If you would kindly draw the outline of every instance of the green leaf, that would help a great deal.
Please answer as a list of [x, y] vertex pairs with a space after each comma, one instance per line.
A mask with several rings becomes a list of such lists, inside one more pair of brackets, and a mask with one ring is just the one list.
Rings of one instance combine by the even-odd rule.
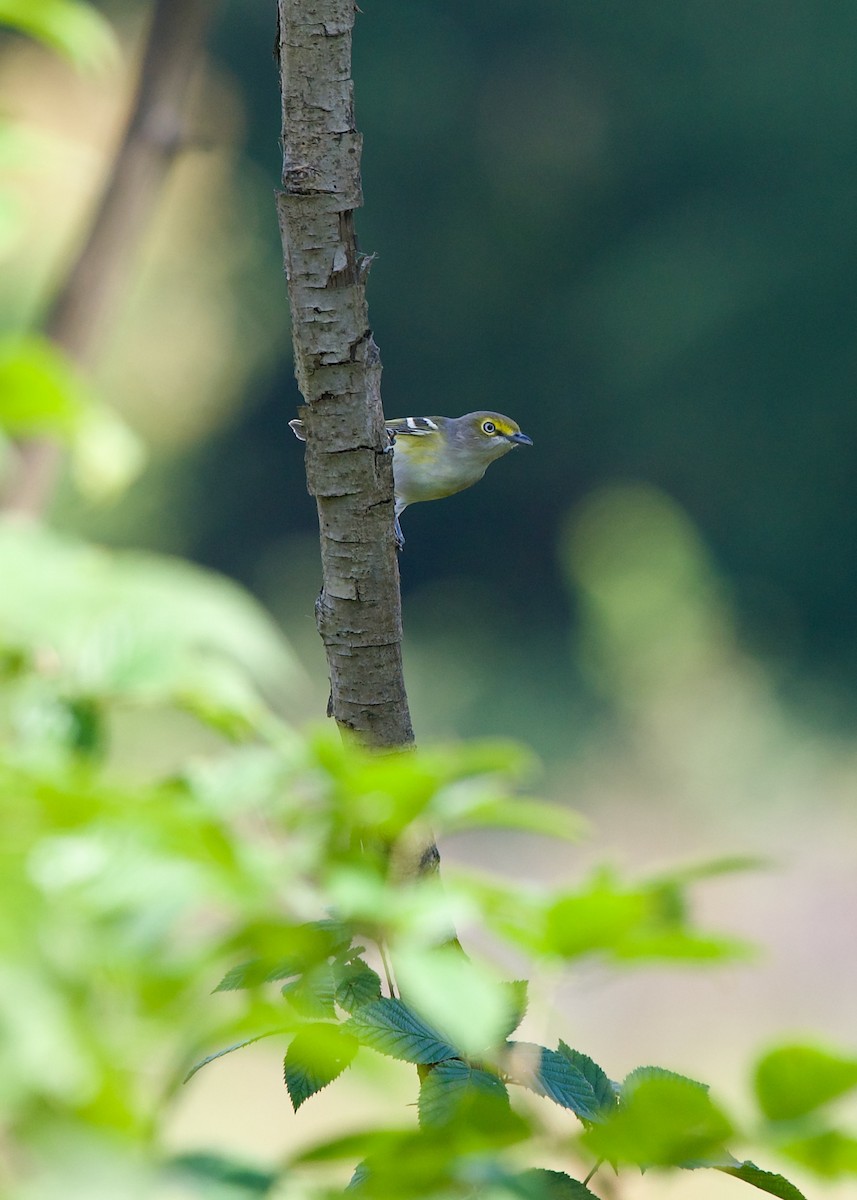
[[521, 993], [495, 977], [493, 971], [477, 961], [467, 957], [455, 946], [421, 948], [407, 945], [393, 948], [397, 976], [403, 996], [431, 1026], [439, 1030], [465, 1056], [475, 1057], [501, 1046], [509, 1031], [516, 1027], [523, 1015], [520, 1011]]
[[301, 1016], [313, 1019], [334, 1018], [336, 1014], [334, 1001], [336, 989], [334, 970], [330, 964], [324, 963], [312, 968], [298, 978], [287, 983], [281, 990], [284, 997]]
[[265, 982], [269, 981], [269, 964], [262, 960], [256, 959], [235, 966], [228, 971], [213, 990], [217, 992], [222, 992], [246, 989], [258, 986]]
[[359, 1008], [344, 1026], [362, 1044], [391, 1057], [417, 1064], [430, 1064], [457, 1057], [457, 1049], [427, 1024], [399, 999], [383, 998]]
[[682, 1084], [690, 1085], [704, 1093], [709, 1093], [709, 1085], [661, 1067], [647, 1065], [638, 1067], [631, 1071], [625, 1078], [619, 1091], [623, 1099], [627, 1099], [635, 1087], [646, 1081], [654, 1079], [675, 1080]]
[[339, 982], [335, 994], [335, 1000], [339, 1007], [351, 1013], [356, 1009], [373, 1001], [381, 998], [381, 981], [379, 975], [362, 960], [358, 959], [337, 969]]
[[278, 925], [271, 931], [264, 930], [267, 950], [274, 946], [277, 957], [269, 956], [254, 959], [231, 968], [216, 987], [214, 991], [227, 991], [255, 987], [267, 982], [275, 982], [308, 972], [347, 949], [351, 939], [350, 930], [332, 918], [290, 926], [286, 924]]
[[544, 913], [544, 950], [565, 958], [575, 958], [585, 954], [600, 953], [622, 960], [662, 959], [671, 960], [712, 961], [746, 954], [746, 947], [737, 941], [701, 934], [686, 925], [685, 902], [681, 887], [672, 880], [662, 880], [629, 888], [618, 882], [609, 871], [601, 870], [582, 891], [559, 896]]
[[497, 1076], [455, 1058], [430, 1068], [422, 1081], [418, 1106], [420, 1125], [443, 1125], [455, 1121], [480, 1121], [488, 1123], [498, 1120], [502, 1111], [509, 1108], [509, 1097], [505, 1086]]
[[782, 1200], [806, 1200], [802, 1192], [782, 1175], [763, 1170], [748, 1160], [731, 1166], [719, 1166], [714, 1169], [733, 1176], [749, 1184]]
[[[38, 337], [17, 338], [0, 342], [0, 428], [13, 437], [52, 436], [68, 441], [78, 428], [94, 399], [71, 362], [49, 340]], [[5, 1], [0, 0], [0, 12]]]
[[269, 1037], [288, 1032], [287, 1028], [281, 1028], [252, 1036], [230, 1045], [207, 1056], [193, 1065], [183, 1079], [184, 1084], [188, 1082], [197, 1072], [210, 1063], [231, 1053]]
[[857, 1175], [857, 1138], [830, 1128], [813, 1132], [804, 1136], [790, 1137], [778, 1143], [778, 1148], [796, 1162], [810, 1169], [823, 1178], [835, 1179], [845, 1175]]
[[586, 829], [586, 822], [581, 816], [564, 806], [528, 799], [509, 799], [492, 799], [475, 804], [458, 815], [443, 822], [443, 830], [447, 833], [470, 828], [497, 828], [543, 835], [578, 842]]
[[558, 1053], [568, 1060], [584, 1077], [593, 1089], [596, 1104], [599, 1114], [606, 1113], [615, 1108], [618, 1102], [617, 1092], [612, 1082], [601, 1067], [585, 1054], [570, 1047], [560, 1039], [558, 1046]]
[[284, 1075], [287, 1088], [295, 1111], [311, 1096], [321, 1090], [338, 1077], [352, 1063], [358, 1048], [358, 1041], [336, 1025], [318, 1024], [307, 1027], [296, 1034], [289, 1046], [284, 1061]]
[[646, 1076], [636, 1073], [631, 1088], [624, 1087], [619, 1107], [585, 1132], [581, 1140], [597, 1157], [613, 1162], [635, 1163], [640, 1166], [685, 1166], [703, 1159], [721, 1157], [724, 1153], [724, 1141], [732, 1132], [730, 1123], [709, 1097], [704, 1087], [693, 1081], [665, 1073]]
[[153, 704], [190, 706], [195, 695], [210, 708], [239, 709], [246, 722], [271, 723], [257, 691], [257, 685], [277, 696], [294, 671], [292, 655], [272, 620], [251, 597], [229, 580], [179, 561], [140, 553], [107, 551], [44, 528], [0, 520], [0, 577], [15, 583], [0, 590], [0, 641], [7, 647], [51, 650], [52, 678], [69, 694]]
[[857, 1084], [857, 1059], [847, 1058], [812, 1045], [792, 1045], [778, 1048], [765, 1055], [757, 1064], [754, 1079], [756, 1095], [763, 1113], [771, 1120], [791, 1120], [805, 1115], [852, 1090]]
[[508, 1047], [510, 1054], [508, 1066], [512, 1080], [572, 1111], [580, 1118], [592, 1122], [599, 1118], [599, 1106], [593, 1086], [578, 1067], [563, 1054], [535, 1044], [519, 1042], [509, 1042]]
[[279, 1179], [278, 1172], [264, 1171], [218, 1154], [206, 1152], [179, 1154], [166, 1162], [167, 1170], [178, 1172], [206, 1188], [212, 1184], [233, 1188], [255, 1196], [267, 1196]]
[[528, 980], [523, 980], [506, 981], [501, 986], [508, 998], [509, 1006], [509, 1015], [501, 1034], [505, 1040], [519, 1027], [526, 1014], [528, 1006]]
[[105, 68], [119, 59], [119, 49], [111, 28], [104, 18], [92, 5], [81, 0], [0, 0], [0, 24], [8, 25], [45, 43], [66, 57], [79, 68], [91, 70]]
[[565, 1173], [541, 1168], [533, 1168], [511, 1177], [507, 1177], [503, 1182], [506, 1189], [512, 1195], [522, 1197], [522, 1200], [598, 1200], [594, 1193], [589, 1190], [584, 1183], [569, 1176]]

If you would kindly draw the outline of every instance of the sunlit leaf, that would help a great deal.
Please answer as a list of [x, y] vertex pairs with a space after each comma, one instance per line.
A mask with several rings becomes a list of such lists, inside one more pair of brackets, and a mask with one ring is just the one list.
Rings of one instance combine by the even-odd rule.
[[827, 1128], [785, 1137], [777, 1142], [778, 1148], [792, 1160], [823, 1178], [836, 1179], [845, 1176], [857, 1175], [857, 1137], [833, 1128]]
[[8, 25], [41, 41], [61, 53], [78, 67], [91, 70], [103, 68], [113, 64], [118, 58], [118, 46], [110, 25], [94, 6], [81, 0], [0, 0], [0, 25]]
[[693, 1081], [667, 1075], [642, 1078], [623, 1096], [619, 1107], [588, 1130], [581, 1140], [594, 1154], [611, 1162], [632, 1163], [642, 1166], [682, 1166], [723, 1153], [725, 1140], [732, 1132], [730, 1122], [714, 1104], [704, 1088]]
[[511, 1028], [515, 1028], [522, 1018], [520, 989], [514, 991], [507, 982], [498, 980], [491, 971], [452, 946], [424, 949], [406, 945], [394, 949], [397, 976], [404, 996], [431, 1026], [442, 1031], [461, 1053], [472, 1056], [483, 1053], [503, 1042]]
[[478, 803], [442, 823], [443, 830], [449, 833], [468, 828], [497, 828], [530, 833], [577, 842], [586, 830], [586, 823], [582, 817], [565, 807], [527, 799], [494, 799]]
[[74, 365], [49, 340], [36, 336], [0, 341], [0, 429], [13, 436], [20, 437], [47, 435], [70, 442], [96, 401]]
[[757, 1063], [755, 1074], [755, 1090], [761, 1109], [768, 1118], [774, 1120], [789, 1120], [803, 1116], [857, 1087], [857, 1059], [844, 1057], [819, 1047], [808, 1045], [790, 1045], [772, 1050]]

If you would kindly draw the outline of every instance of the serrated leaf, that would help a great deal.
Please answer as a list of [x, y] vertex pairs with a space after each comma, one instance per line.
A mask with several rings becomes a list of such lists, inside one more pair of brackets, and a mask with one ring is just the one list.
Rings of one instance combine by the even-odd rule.
[[561, 1053], [531, 1043], [511, 1042], [507, 1044], [510, 1053], [509, 1068], [513, 1081], [551, 1099], [559, 1105], [572, 1111], [579, 1117], [590, 1122], [598, 1119], [599, 1108], [594, 1089], [583, 1073]]
[[615, 1108], [618, 1102], [617, 1092], [612, 1082], [601, 1067], [585, 1054], [570, 1047], [560, 1039], [558, 1046], [558, 1053], [564, 1057], [586, 1078], [593, 1090], [598, 1111], [603, 1114]]
[[261, 960], [255, 959], [235, 966], [226, 973], [214, 989], [214, 993], [250, 988], [259, 985], [268, 980], [269, 965]]
[[635, 1068], [625, 1078], [621, 1085], [620, 1091], [623, 1098], [627, 1097], [635, 1087], [644, 1082], [655, 1079], [672, 1080], [695, 1087], [704, 1093], [709, 1093], [709, 1086], [703, 1083], [667, 1069], [656, 1066], [647, 1065]]
[[857, 1059], [847, 1058], [810, 1045], [792, 1045], [780, 1047], [766, 1054], [757, 1064], [754, 1081], [756, 1094], [763, 1113], [771, 1120], [791, 1120], [805, 1115], [857, 1087]]
[[346, 1190], [356, 1189], [368, 1179], [370, 1172], [365, 1160], [358, 1163], [347, 1186]]
[[332, 1019], [336, 1016], [334, 1002], [336, 983], [333, 967], [326, 962], [310, 969], [298, 978], [287, 983], [281, 990], [284, 997], [301, 1016], [313, 1019]]
[[318, 1024], [307, 1027], [296, 1034], [289, 1046], [284, 1061], [284, 1075], [287, 1088], [295, 1111], [308, 1099], [336, 1079], [352, 1063], [358, 1048], [358, 1041], [337, 1025]]
[[250, 1037], [219, 1050], [207, 1056], [193, 1065], [182, 1081], [186, 1084], [197, 1072], [210, 1063], [229, 1054], [266, 1038], [287, 1032], [285, 1029], [277, 1029]]
[[437, 1064], [429, 1070], [422, 1081], [418, 1105], [420, 1125], [443, 1125], [455, 1120], [496, 1120], [500, 1111], [509, 1108], [509, 1098], [505, 1085], [496, 1075], [459, 1060], [451, 1060]]
[[336, 1005], [350, 1013], [364, 1005], [381, 998], [381, 981], [379, 975], [360, 959], [337, 968], [339, 981], [335, 994]]
[[425, 948], [408, 946], [394, 948], [397, 978], [402, 995], [432, 1028], [442, 1031], [442, 1036], [457, 1047], [457, 1053], [465, 1057], [478, 1058], [502, 1045], [509, 1029], [517, 1025], [516, 1010], [520, 1008], [520, 996], [484, 965], [463, 955], [459, 947], [447, 946]]
[[749, 1184], [782, 1200], [806, 1200], [804, 1194], [793, 1184], [782, 1175], [763, 1170], [748, 1160], [732, 1166], [715, 1167], [716, 1169], [733, 1176]]
[[345, 1025], [346, 1029], [363, 1044], [391, 1057], [416, 1064], [429, 1064], [456, 1057], [458, 1053], [456, 1048], [427, 1024], [399, 999], [383, 998], [360, 1007]]
[[267, 982], [277, 982], [309, 971], [345, 950], [350, 945], [351, 933], [339, 922], [325, 918], [319, 921], [284, 927], [274, 933], [274, 938], [280, 945], [280, 956], [252, 959], [229, 970], [214, 991], [227, 991], [255, 987]]
[[598, 1200], [594, 1193], [589, 1190], [584, 1183], [569, 1176], [565, 1173], [541, 1168], [533, 1168], [505, 1180], [504, 1185], [513, 1195], [521, 1197], [525, 1200]]
[[506, 982], [501, 985], [509, 1000], [509, 1017], [502, 1030], [502, 1036], [505, 1040], [516, 1030], [523, 1020], [526, 1014], [529, 1001], [527, 980], [516, 980]]
[[658, 1073], [636, 1076], [631, 1087], [624, 1087], [620, 1105], [585, 1132], [581, 1140], [597, 1156], [612, 1162], [636, 1164], [640, 1166], [688, 1166], [706, 1158], [724, 1161], [724, 1142], [732, 1132], [730, 1122], [713, 1103], [704, 1087], [695, 1082], [654, 1070]]

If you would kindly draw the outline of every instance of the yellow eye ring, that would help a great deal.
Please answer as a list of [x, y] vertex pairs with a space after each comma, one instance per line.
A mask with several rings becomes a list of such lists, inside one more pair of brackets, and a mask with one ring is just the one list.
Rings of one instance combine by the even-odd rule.
[[494, 423], [490, 421], [486, 420], [482, 425], [483, 432], [489, 435], [496, 433], [496, 427]]

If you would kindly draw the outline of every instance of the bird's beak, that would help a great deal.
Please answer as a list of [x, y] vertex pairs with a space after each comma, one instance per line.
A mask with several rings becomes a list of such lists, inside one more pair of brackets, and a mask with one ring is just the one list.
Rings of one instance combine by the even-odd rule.
[[509, 441], [516, 444], [529, 445], [533, 445], [532, 439], [522, 432], [518, 432], [507, 437]]

